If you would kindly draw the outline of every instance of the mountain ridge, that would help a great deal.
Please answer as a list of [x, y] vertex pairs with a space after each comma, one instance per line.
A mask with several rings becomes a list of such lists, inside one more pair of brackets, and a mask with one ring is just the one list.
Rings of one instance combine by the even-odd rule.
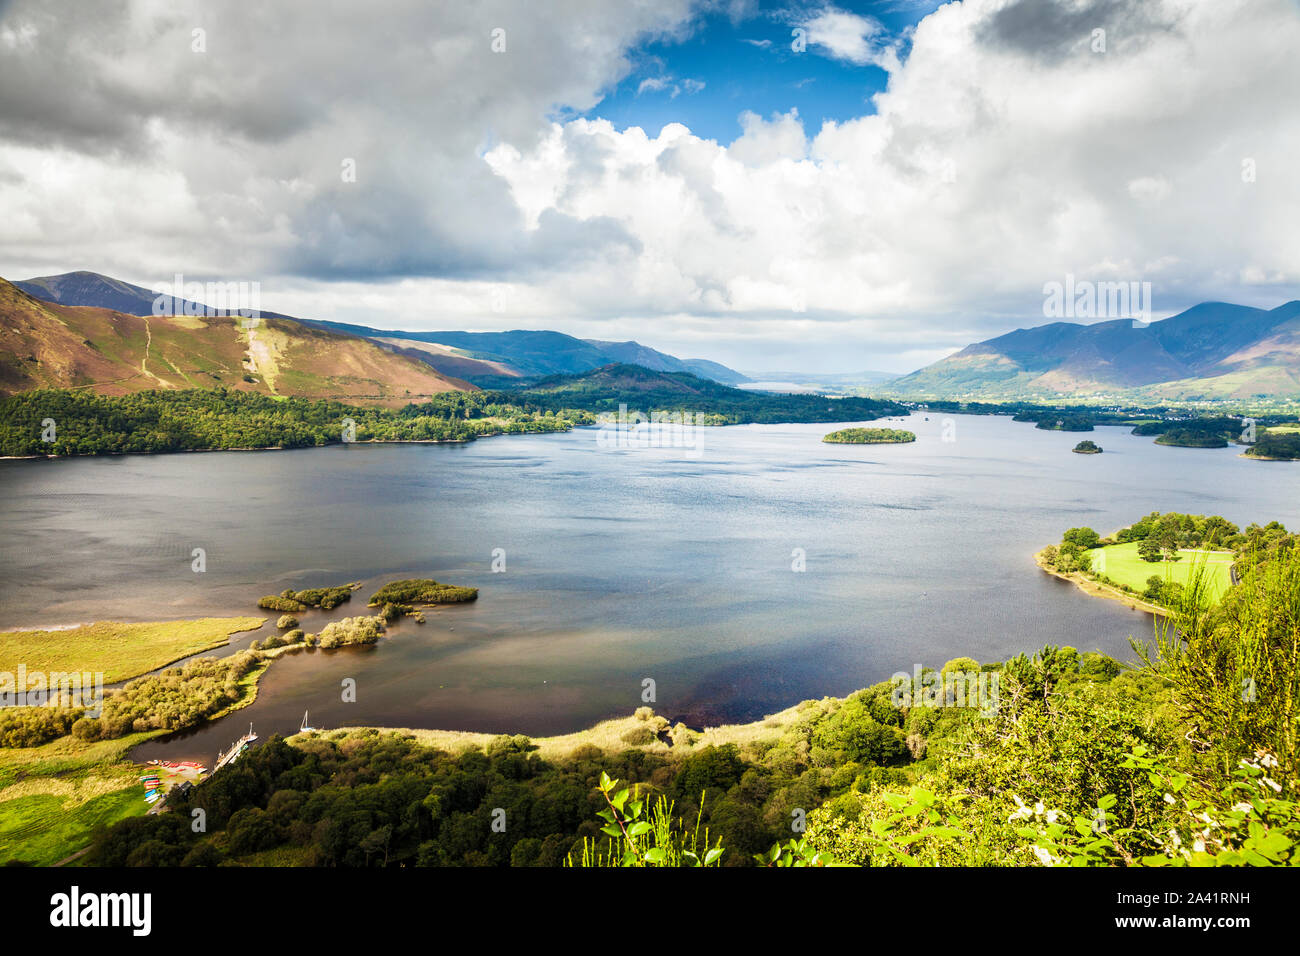
[[1172, 317], [1144, 325], [1125, 318], [1091, 323], [1053, 322], [1029, 328], [1020, 328], [968, 346], [950, 356], [889, 383], [884, 392], [921, 398], [1052, 398], [1109, 395], [1171, 400], [1271, 398], [1300, 398], [1300, 300], [1292, 300], [1269, 310], [1219, 302], [1202, 302]]
[[[581, 339], [558, 331], [519, 329], [499, 332], [423, 331], [390, 330], [359, 324], [293, 317], [287, 314], [260, 311], [261, 317], [291, 320], [303, 325], [377, 341], [387, 348], [427, 365], [440, 374], [459, 378], [482, 387], [511, 387], [518, 379], [560, 374], [575, 374], [613, 363], [639, 364], [656, 371], [682, 371], [731, 385], [750, 381], [744, 374], [706, 359], [681, 359], [633, 341], [621, 342]], [[141, 316], [153, 315], [156, 292], [98, 273], [84, 270], [17, 281], [12, 284], [38, 299], [73, 306], [96, 306]], [[177, 299], [176, 309], [197, 314], [232, 314], [230, 310], [212, 310], [193, 300]]]

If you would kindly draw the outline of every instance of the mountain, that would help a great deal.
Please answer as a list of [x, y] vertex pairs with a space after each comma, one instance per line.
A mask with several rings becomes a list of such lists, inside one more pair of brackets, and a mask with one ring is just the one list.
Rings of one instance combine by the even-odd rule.
[[[89, 271], [78, 271], [64, 274], [16, 281], [11, 284], [35, 298], [63, 305], [100, 307], [136, 316], [152, 316], [158, 294], [146, 288]], [[178, 297], [169, 301], [173, 314], [213, 314], [214, 310], [199, 302]], [[260, 316], [272, 318], [293, 318], [285, 315], [262, 311]], [[231, 309], [216, 310], [221, 314], [233, 314]]]
[[734, 385], [750, 381], [745, 375], [717, 363], [699, 359], [681, 360], [633, 341], [621, 342], [611, 342], [596, 340], [584, 340], [600, 351], [605, 358], [604, 364], [621, 364], [638, 365], [654, 371], [688, 372], [702, 378], [712, 379], [723, 384]]
[[[585, 372], [612, 363], [638, 364], [656, 371], [684, 371], [727, 384], [737, 384], [749, 381], [742, 373], [704, 359], [681, 359], [634, 342], [615, 343], [579, 339], [560, 332], [523, 330], [482, 333], [460, 332], [414, 332], [382, 329], [349, 323], [299, 319], [284, 314], [260, 311], [262, 318], [289, 319], [315, 328], [378, 341], [388, 349], [432, 367], [436, 372], [490, 388], [514, 387], [523, 378]], [[95, 306], [137, 316], [153, 316], [156, 292], [87, 270], [19, 281], [12, 284], [36, 298], [64, 305]], [[196, 302], [177, 298], [175, 311], [190, 314], [212, 314]]]
[[979, 343], [888, 384], [882, 392], [920, 398], [1044, 398], [1117, 397], [1162, 400], [1300, 398], [1300, 303], [1299, 299], [1270, 310], [1216, 302], [1203, 303], [1167, 319], [1136, 328], [1132, 319], [1111, 320], [1088, 325], [1060, 322], [1016, 331]]
[[[247, 320], [232, 316], [143, 316], [102, 307], [63, 305], [41, 300], [0, 278], [0, 395], [47, 387], [89, 388], [106, 395], [122, 395], [141, 390], [223, 386], [231, 389], [285, 397], [332, 398], [360, 404], [401, 405], [438, 392], [473, 389], [473, 385], [440, 374], [419, 361], [392, 352], [369, 340], [311, 328], [287, 318]], [[114, 294], [131, 298], [133, 286], [114, 290]], [[59, 293], [71, 295], [74, 286], [64, 286]]]
[[565, 333], [543, 330], [517, 330], [497, 332], [432, 331], [416, 332], [377, 329], [365, 326], [314, 320], [308, 324], [370, 337], [394, 347], [421, 350], [423, 360], [441, 370], [461, 376], [483, 387], [512, 387], [518, 379], [561, 374], [578, 374], [611, 364], [634, 364], [656, 371], [686, 372], [729, 385], [749, 381], [746, 376], [721, 364], [701, 359], [681, 359], [638, 343], [578, 339]]

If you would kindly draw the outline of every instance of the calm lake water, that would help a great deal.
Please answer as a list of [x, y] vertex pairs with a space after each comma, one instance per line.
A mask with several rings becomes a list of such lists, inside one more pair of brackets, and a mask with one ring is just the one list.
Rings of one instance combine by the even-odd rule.
[[[1071, 455], [1078, 434], [1045, 432], [1004, 417], [953, 416], [954, 441], [943, 441], [944, 415], [910, 416], [914, 445], [856, 446], [822, 444], [830, 425], [743, 426], [703, 430], [699, 454], [680, 449], [610, 449], [588, 428], [561, 435], [500, 437], [463, 445], [344, 445], [312, 450], [0, 462], [0, 626], [31, 626], [106, 619], [137, 620], [257, 613], [256, 598], [285, 589], [363, 580], [366, 588], [338, 611], [299, 615], [311, 632], [333, 618], [364, 612], [364, 599], [386, 579], [425, 577], [481, 588], [478, 603], [430, 612], [425, 626], [404, 622], [373, 648], [292, 654], [271, 665], [256, 704], [190, 735], [141, 747], [136, 756], [210, 758], [253, 722], [261, 737], [295, 731], [307, 708], [316, 727], [362, 724], [547, 734], [572, 731], [640, 706], [644, 679], [655, 681], [657, 711], [695, 725], [754, 719], [806, 698], [844, 694], [920, 664], [934, 667], [959, 654], [989, 661], [1058, 642], [1128, 657], [1128, 637], [1149, 638], [1151, 617], [1086, 595], [1036, 569], [1031, 554], [1075, 524], [1107, 533], [1154, 509], [1223, 514], [1239, 524], [1275, 519], [1300, 527], [1300, 466], [1242, 460], [1238, 450], [1166, 449], [1117, 427], [1096, 430], [1103, 456]], [[356, 679], [357, 702], [341, 701], [343, 679]], [[190, 570], [195, 547], [206, 549], [206, 573]], [[506, 571], [492, 573], [493, 549], [504, 549]], [[792, 571], [795, 548], [806, 554], [806, 572]]]

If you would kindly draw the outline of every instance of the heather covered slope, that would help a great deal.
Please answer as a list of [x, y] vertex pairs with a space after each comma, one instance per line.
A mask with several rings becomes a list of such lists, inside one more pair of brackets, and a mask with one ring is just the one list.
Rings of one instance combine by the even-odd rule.
[[922, 397], [963, 397], [998, 398], [1103, 395], [1126, 395], [1148, 399], [1245, 398], [1300, 398], [1300, 301], [1291, 301], [1270, 311], [1223, 303], [1203, 303], [1173, 317], [1144, 326], [1125, 318], [1085, 325], [1061, 322], [1015, 331], [974, 345], [888, 385], [889, 393]]
[[[308, 327], [381, 342], [391, 350], [430, 367], [443, 376], [468, 381], [485, 388], [511, 387], [518, 378], [581, 373], [612, 363], [636, 364], [656, 371], [685, 372], [729, 385], [749, 381], [744, 375], [718, 363], [702, 359], [680, 359], [633, 341], [613, 342], [580, 339], [564, 333], [545, 330], [521, 330], [490, 332], [384, 330], [365, 325], [304, 319], [260, 309], [262, 318], [289, 319]], [[139, 316], [152, 316], [156, 294], [149, 289], [94, 272], [78, 271], [18, 281], [13, 284], [37, 299], [62, 305], [94, 306]], [[190, 300], [177, 299], [175, 311], [187, 314], [222, 314]]]
[[445, 391], [473, 389], [469, 384], [444, 375], [409, 357], [393, 353], [372, 341], [311, 328], [288, 319], [264, 318], [253, 323], [226, 316], [140, 316], [104, 308], [62, 305], [39, 300], [0, 278], [0, 395], [51, 387], [87, 388], [106, 395], [122, 395], [141, 390], [224, 386], [230, 389], [276, 395], [342, 399], [355, 402], [397, 405]]

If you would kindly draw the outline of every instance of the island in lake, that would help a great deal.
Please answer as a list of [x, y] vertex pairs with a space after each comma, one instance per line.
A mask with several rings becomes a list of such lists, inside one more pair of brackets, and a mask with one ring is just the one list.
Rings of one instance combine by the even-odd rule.
[[1090, 440], [1082, 440], [1071, 450], [1075, 453], [1082, 454], [1098, 454], [1103, 452], [1102, 448], [1094, 442]]
[[884, 428], [865, 428], [857, 427], [844, 429], [827, 434], [822, 440], [829, 443], [873, 444], [880, 443], [906, 443], [916, 441], [916, 436], [912, 431]]

